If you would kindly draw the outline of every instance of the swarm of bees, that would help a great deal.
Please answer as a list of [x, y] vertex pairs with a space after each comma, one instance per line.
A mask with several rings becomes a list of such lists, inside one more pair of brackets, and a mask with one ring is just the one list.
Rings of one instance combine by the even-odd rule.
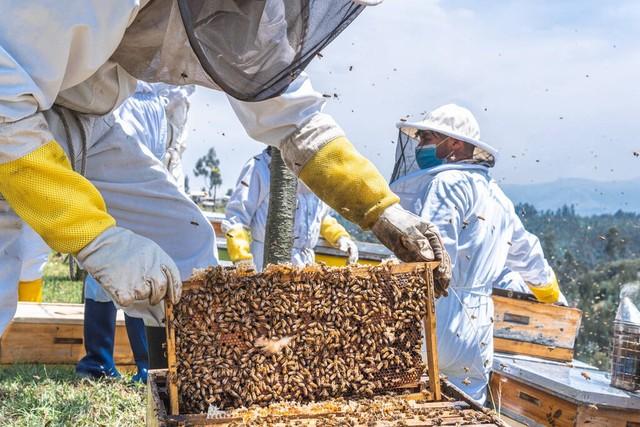
[[[266, 426], [302, 426], [313, 425], [326, 427], [363, 426], [441, 425], [494, 425], [495, 420], [493, 415], [472, 409], [465, 404], [442, 407], [432, 407], [428, 405], [405, 399], [399, 395], [393, 396], [376, 396], [372, 398], [364, 398], [356, 400], [349, 400], [341, 398], [327, 400], [319, 403], [297, 404], [287, 402], [273, 404], [266, 407], [257, 407], [232, 410], [226, 412], [224, 416], [239, 420], [230, 423], [228, 427], [253, 426], [257, 427]], [[309, 423], [309, 418], [305, 419], [304, 414], [323, 414], [322, 419], [316, 418], [314, 423]]]
[[182, 300], [175, 306], [173, 327], [176, 332], [177, 379], [182, 408], [188, 413], [206, 412], [210, 406], [227, 409], [285, 401], [310, 402], [339, 397], [367, 397], [408, 384], [417, 384], [423, 371], [421, 352], [422, 339], [421, 328], [425, 309], [426, 279], [421, 272], [393, 273], [388, 265], [367, 268], [359, 267], [332, 268], [318, 267], [297, 268], [284, 266], [271, 267], [259, 274], [242, 272], [218, 267], [210, 268], [200, 276], [204, 285], [185, 291]]

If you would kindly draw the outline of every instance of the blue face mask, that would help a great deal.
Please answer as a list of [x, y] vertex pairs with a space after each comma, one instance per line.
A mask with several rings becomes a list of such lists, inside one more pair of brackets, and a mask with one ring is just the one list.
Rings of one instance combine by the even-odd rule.
[[436, 153], [437, 145], [428, 145], [426, 146], [422, 146], [416, 147], [415, 152], [415, 158], [418, 165], [421, 169], [427, 169], [444, 164], [444, 160], [437, 157]]

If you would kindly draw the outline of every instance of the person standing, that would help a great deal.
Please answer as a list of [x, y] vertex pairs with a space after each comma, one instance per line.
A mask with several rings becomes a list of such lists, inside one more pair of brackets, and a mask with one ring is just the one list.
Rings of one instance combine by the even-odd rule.
[[547, 303], [557, 303], [560, 294], [556, 276], [546, 260], [538, 238], [525, 230], [510, 201], [490, 175], [490, 169], [495, 165], [497, 150], [480, 139], [480, 127], [471, 111], [454, 104], [447, 104], [427, 113], [423, 121], [397, 123], [400, 130], [391, 188], [400, 198], [402, 206], [438, 226], [452, 266], [452, 278], [448, 296], [438, 299], [436, 303], [438, 348], [440, 369], [453, 383], [479, 403], [484, 404], [493, 355], [493, 316], [492, 287], [506, 266], [513, 271], [519, 273], [538, 300]]
[[[236, 185], [227, 204], [222, 228], [227, 240], [227, 248], [231, 260], [236, 264], [243, 263], [254, 264], [258, 271], [262, 270], [263, 264], [265, 235], [270, 193], [270, 164], [271, 160], [270, 149], [268, 148], [261, 153], [251, 158], [242, 169]], [[321, 235], [331, 245], [347, 254], [349, 263], [355, 263], [358, 259], [358, 248], [346, 230], [330, 213], [330, 208], [306, 187], [303, 182], [298, 182], [296, 211], [295, 213], [294, 238], [291, 257], [292, 265], [309, 265], [315, 263], [315, 254], [314, 249]]]

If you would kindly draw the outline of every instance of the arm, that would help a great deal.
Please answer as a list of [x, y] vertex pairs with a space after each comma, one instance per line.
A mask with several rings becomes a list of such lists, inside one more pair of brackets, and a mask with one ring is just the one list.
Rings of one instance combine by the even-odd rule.
[[275, 98], [260, 102], [250, 103], [230, 99], [231, 104], [250, 136], [263, 142], [279, 147], [288, 166], [318, 197], [346, 218], [365, 229], [372, 229], [376, 236], [400, 258], [405, 261], [427, 261], [436, 259], [442, 262], [436, 273], [436, 279], [444, 290], [448, 284], [450, 272], [437, 231], [434, 227], [398, 206], [399, 199], [390, 189], [386, 181], [371, 162], [358, 153], [332, 118], [322, 112], [324, 101], [322, 95], [314, 91], [307, 76], [303, 74], [289, 86], [285, 93]]
[[520, 219], [512, 208], [512, 214], [513, 232], [510, 244], [509, 252], [507, 257], [506, 266], [520, 274], [538, 300], [542, 302], [550, 303], [554, 303], [558, 301], [560, 294], [559, 286], [555, 274], [545, 258], [539, 239], [533, 234], [526, 231]]
[[248, 161], [242, 169], [234, 190], [227, 204], [225, 215], [225, 220], [222, 227], [227, 241], [227, 248], [232, 262], [249, 261], [253, 259], [250, 249], [252, 220], [256, 212], [268, 194], [269, 174], [268, 156], [264, 152]]
[[82, 264], [103, 286], [120, 305], [127, 306], [138, 300], [146, 300], [154, 304], [159, 302], [168, 290], [177, 301], [180, 291], [179, 273], [172, 260], [153, 242], [116, 226], [98, 190], [86, 179], [72, 170], [64, 152], [54, 139], [41, 112], [50, 108], [61, 91], [75, 86], [88, 79], [103, 67], [120, 41], [128, 24], [137, 11], [138, 5], [133, 1], [118, 8], [111, 3], [76, 1], [64, 7], [52, 7], [50, 2], [35, 0], [27, 4], [11, 3], [0, 17], [0, 61], [7, 71], [0, 73], [0, 192], [15, 212], [37, 232], [56, 251], [74, 253]]

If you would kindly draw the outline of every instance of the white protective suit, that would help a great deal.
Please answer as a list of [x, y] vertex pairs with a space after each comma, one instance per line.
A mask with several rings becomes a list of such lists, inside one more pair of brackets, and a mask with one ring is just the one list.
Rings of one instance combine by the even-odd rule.
[[[242, 169], [236, 186], [227, 204], [225, 214], [226, 218], [222, 225], [225, 233], [236, 224], [241, 224], [251, 230], [251, 253], [257, 270], [261, 271], [263, 267], [264, 247], [270, 188], [270, 167], [271, 157], [266, 150], [248, 161]], [[322, 221], [330, 213], [330, 208], [313, 193], [302, 183], [302, 182], [298, 182], [297, 204], [295, 216], [294, 237], [291, 262], [295, 265], [308, 265], [314, 263], [315, 259], [314, 249], [319, 239]]]
[[403, 207], [433, 222], [439, 229], [452, 262], [452, 278], [448, 296], [439, 298], [436, 303], [438, 348], [440, 368], [452, 382], [478, 402], [484, 402], [493, 356], [493, 320], [492, 286], [506, 265], [530, 283], [548, 283], [551, 279], [552, 271], [545, 258], [538, 238], [525, 230], [510, 201], [489, 174], [488, 168], [479, 165], [447, 164], [428, 170], [417, 171], [393, 183], [390, 187], [400, 196]]
[[179, 188], [184, 191], [185, 189], [185, 176], [182, 163], [182, 156], [186, 148], [186, 141], [188, 133], [186, 127], [190, 104], [189, 98], [195, 91], [195, 85], [179, 86], [169, 85], [162, 83], [155, 83], [151, 85], [156, 94], [165, 102], [165, 110], [168, 124], [167, 129], [167, 141], [165, 150], [161, 158], [163, 163], [169, 172], [174, 178]]
[[45, 266], [48, 260], [48, 256], [51, 251], [49, 247], [33, 229], [27, 225], [25, 225], [21, 239], [23, 259], [19, 281], [22, 282], [30, 282], [42, 278]]

